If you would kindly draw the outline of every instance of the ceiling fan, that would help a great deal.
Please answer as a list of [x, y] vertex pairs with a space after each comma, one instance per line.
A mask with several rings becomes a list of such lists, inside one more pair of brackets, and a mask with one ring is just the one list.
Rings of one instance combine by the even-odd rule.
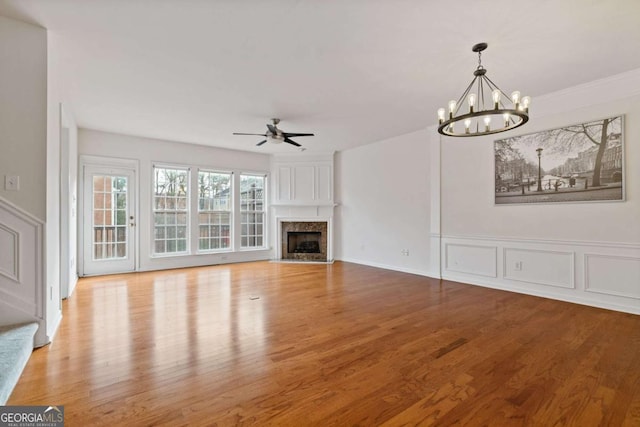
[[314, 133], [291, 133], [285, 132], [277, 128], [280, 121], [277, 117], [272, 119], [273, 124], [266, 124], [268, 130], [265, 134], [243, 133], [233, 133], [233, 135], [247, 135], [264, 136], [266, 139], [256, 144], [257, 146], [261, 146], [268, 141], [274, 143], [280, 143], [285, 142], [293, 145], [297, 147], [301, 147], [301, 145], [294, 141], [289, 138], [291, 137], [314, 136]]

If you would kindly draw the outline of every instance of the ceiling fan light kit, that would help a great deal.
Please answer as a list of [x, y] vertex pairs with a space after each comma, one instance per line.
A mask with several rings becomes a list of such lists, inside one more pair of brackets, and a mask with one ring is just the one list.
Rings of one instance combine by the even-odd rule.
[[266, 138], [266, 139], [256, 144], [258, 147], [268, 142], [279, 144], [283, 142], [293, 145], [297, 147], [301, 147], [300, 144], [290, 139], [292, 137], [315, 136], [313, 133], [293, 133], [285, 132], [276, 127], [280, 122], [280, 118], [271, 119], [273, 124], [266, 124], [268, 131], [264, 134], [242, 133], [233, 133], [233, 135], [249, 135], [262, 136]]
[[478, 65], [474, 73], [474, 78], [457, 101], [451, 100], [448, 105], [448, 112], [443, 108], [438, 109], [438, 132], [443, 135], [457, 137], [464, 137], [481, 136], [503, 132], [522, 126], [529, 120], [529, 107], [532, 99], [528, 96], [521, 97], [520, 91], [513, 91], [510, 97], [496, 85], [486, 74], [487, 70], [481, 64], [481, 53], [488, 47], [487, 43], [478, 43], [472, 47], [472, 51], [478, 53]]

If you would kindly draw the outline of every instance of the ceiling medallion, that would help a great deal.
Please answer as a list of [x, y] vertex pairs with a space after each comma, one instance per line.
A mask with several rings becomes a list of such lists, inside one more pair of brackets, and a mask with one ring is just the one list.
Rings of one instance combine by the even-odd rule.
[[[488, 47], [487, 43], [479, 43], [473, 46], [472, 51], [478, 53], [478, 65], [474, 73], [474, 78], [457, 101], [453, 100], [449, 102], [448, 116], [444, 108], [437, 109], [439, 123], [438, 132], [446, 136], [461, 137], [482, 136], [507, 131], [524, 125], [528, 120], [529, 105], [531, 100], [529, 96], [521, 97], [519, 91], [514, 91], [510, 97], [486, 76], [487, 71], [481, 64], [481, 53]], [[471, 92], [475, 88], [476, 92]]]

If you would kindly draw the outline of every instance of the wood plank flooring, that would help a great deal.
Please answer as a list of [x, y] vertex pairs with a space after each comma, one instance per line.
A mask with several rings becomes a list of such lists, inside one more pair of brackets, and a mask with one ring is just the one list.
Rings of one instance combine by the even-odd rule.
[[66, 426], [108, 425], [227, 426], [233, 425], [350, 426], [448, 425], [491, 426], [640, 426], [640, 316], [621, 313], [340, 262], [330, 265], [259, 262], [81, 279], [73, 296], [63, 303], [64, 318], [53, 344], [35, 351], [8, 403], [12, 405], [64, 405]]

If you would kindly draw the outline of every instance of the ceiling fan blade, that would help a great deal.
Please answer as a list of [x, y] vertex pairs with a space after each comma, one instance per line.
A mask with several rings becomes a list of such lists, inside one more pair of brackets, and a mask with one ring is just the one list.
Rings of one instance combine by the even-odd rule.
[[248, 133], [235, 133], [234, 131], [233, 135], [245, 135], [262, 136], [266, 136], [266, 134], [262, 134]]
[[287, 137], [284, 137], [284, 141], [295, 146], [300, 147], [301, 147], [301, 145], [294, 141], [293, 141]]
[[275, 135], [278, 133], [278, 132], [277, 128], [273, 125], [269, 124], [267, 124], [267, 127], [272, 134]]
[[283, 132], [283, 136], [288, 137], [293, 137], [310, 136], [314, 136], [314, 134], [312, 133], [291, 133]]
[[267, 140], [264, 140], [256, 144], [256, 146], [260, 146], [267, 142]]

